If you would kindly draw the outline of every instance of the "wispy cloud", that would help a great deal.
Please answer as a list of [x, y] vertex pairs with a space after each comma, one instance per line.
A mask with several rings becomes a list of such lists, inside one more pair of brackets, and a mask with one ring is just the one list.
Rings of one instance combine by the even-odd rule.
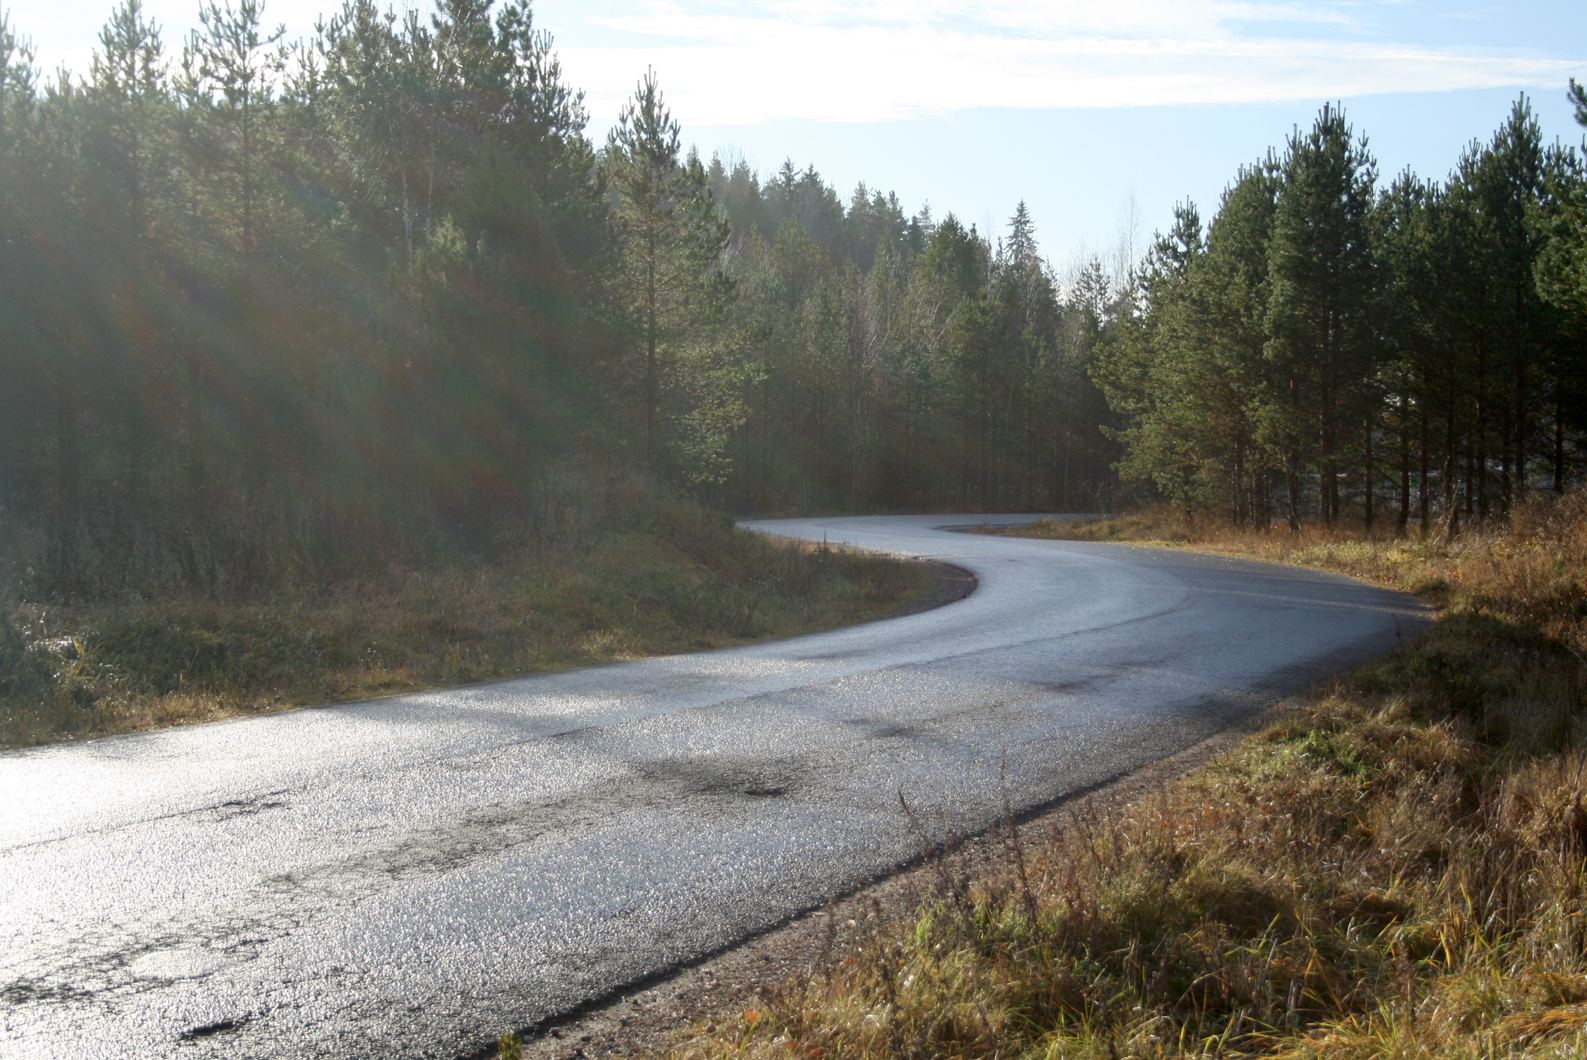
[[[1561, 44], [1551, 53], [1405, 41], [1406, 7], [1391, 0], [687, 0], [535, 0], [536, 22], [557, 33], [559, 51], [570, 82], [586, 91], [596, 129], [613, 120], [647, 66], [657, 69], [673, 112], [689, 124], [744, 125], [784, 119], [865, 122], [947, 113], [966, 108], [1130, 107], [1166, 104], [1274, 102], [1390, 93], [1509, 87], [1551, 88], [1587, 71], [1587, 62], [1566, 61]], [[111, 0], [14, 0], [12, 26], [39, 40], [39, 65], [49, 74], [62, 64], [86, 74], [94, 32]], [[198, 0], [145, 0], [146, 11], [165, 26], [168, 57], [176, 56]], [[317, 16], [340, 0], [269, 0], [266, 19], [286, 21], [291, 36], [309, 32]], [[1483, 14], [1483, 9], [1416, 4], [1421, 14]], [[431, 0], [376, 0], [427, 10]]]
[[655, 67], [674, 112], [689, 124], [750, 124], [782, 119], [870, 122], [982, 107], [1120, 107], [1191, 103], [1242, 103], [1474, 88], [1561, 85], [1583, 65], [1555, 58], [1478, 48], [1435, 48], [1386, 40], [1371, 18], [1376, 4], [1247, 3], [1224, 0], [1118, 0], [1112, 3], [1026, 0], [981, 0], [969, 4], [940, 0], [774, 0], [729, 4], [701, 0], [689, 5], [663, 1], [595, 19], [623, 39], [623, 46], [563, 48], [564, 64], [573, 81], [587, 90], [596, 120], [613, 115], [646, 67]]
[[875, 26], [966, 25], [1023, 36], [1098, 34], [1112, 36], [1225, 36], [1241, 25], [1260, 23], [1319, 24], [1342, 26], [1359, 24], [1361, 7], [1356, 4], [1254, 3], [1229, 0], [1122, 0], [1104, 4], [1091, 0], [971, 0], [852, 0], [753, 0], [747, 3], [713, 3], [708, 0], [687, 5], [670, 0], [659, 0], [631, 13], [608, 15], [598, 20], [614, 27], [672, 36], [712, 32], [715, 27], [729, 22], [847, 27], [864, 24]]

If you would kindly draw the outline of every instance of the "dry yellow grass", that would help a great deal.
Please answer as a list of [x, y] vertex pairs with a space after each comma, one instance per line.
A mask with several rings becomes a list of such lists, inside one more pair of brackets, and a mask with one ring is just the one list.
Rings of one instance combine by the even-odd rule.
[[653, 525], [585, 529], [565, 540], [533, 541], [488, 563], [437, 567], [232, 601], [187, 598], [66, 604], [24, 603], [0, 610], [0, 746], [124, 732], [442, 686], [619, 659], [715, 647], [805, 632], [874, 618], [924, 595], [933, 580], [924, 570], [882, 558], [787, 544], [739, 531], [727, 521], [686, 504], [660, 505]]
[[954, 881], [913, 917], [879, 932], [862, 957], [787, 983], [759, 1005], [681, 1038], [670, 1054], [679, 1059], [929, 1057], [1546, 1057], [1587, 1055], [1587, 742], [1582, 725], [1587, 581], [1587, 495], [1528, 504], [1507, 528], [1435, 542], [1368, 539], [1361, 535], [1244, 536], [1214, 527], [1185, 528], [1153, 516], [1080, 526], [1054, 524], [1036, 532], [1104, 540], [1155, 540], [1342, 571], [1420, 592], [1443, 608], [1441, 620], [1423, 640], [1338, 680], [1205, 770], [1115, 814], [1083, 810], [1049, 836], [1009, 836], [1008, 869], [990, 878]]

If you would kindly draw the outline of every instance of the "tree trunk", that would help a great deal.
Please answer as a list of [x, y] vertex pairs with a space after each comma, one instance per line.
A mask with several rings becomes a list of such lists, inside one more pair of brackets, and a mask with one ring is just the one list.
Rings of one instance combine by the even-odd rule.
[[1396, 536], [1403, 537], [1407, 534], [1410, 504], [1410, 428], [1407, 396], [1402, 393], [1399, 405], [1400, 479], [1400, 492], [1396, 526]]
[[1364, 529], [1369, 532], [1373, 529], [1374, 515], [1374, 498], [1375, 490], [1373, 456], [1373, 426], [1368, 422], [1365, 435], [1365, 489], [1363, 501], [1363, 513]]
[[1247, 524], [1247, 516], [1244, 493], [1244, 479], [1245, 475], [1244, 460], [1244, 440], [1242, 435], [1236, 439], [1233, 477], [1233, 495], [1231, 499], [1231, 516], [1233, 524], [1237, 529], [1243, 530]]
[[1420, 457], [1418, 481], [1418, 503], [1420, 536], [1426, 537], [1430, 512], [1430, 493], [1429, 489], [1430, 459], [1429, 418], [1425, 396], [1419, 403], [1419, 435]]
[[1456, 489], [1456, 482], [1459, 471], [1456, 443], [1456, 398], [1454, 373], [1450, 372], [1446, 417], [1445, 446], [1443, 475], [1444, 483], [1444, 513], [1448, 522], [1447, 533], [1451, 537], [1458, 531], [1459, 517]]
[[73, 379], [58, 380], [56, 387], [56, 476], [57, 498], [62, 525], [69, 527], [75, 523], [80, 511], [81, 490], [80, 481], [80, 443], [77, 405]]
[[1298, 535], [1301, 529], [1300, 510], [1300, 457], [1298, 452], [1292, 451], [1289, 457], [1287, 473], [1288, 499], [1288, 527], [1292, 535]]
[[1481, 488], [1484, 481], [1481, 471], [1477, 470], [1477, 457], [1469, 451], [1466, 454], [1466, 520], [1478, 520], [1487, 513]]
[[[1477, 396], [1476, 436], [1475, 453], [1468, 453], [1467, 474], [1467, 514], [1484, 522], [1489, 513], [1487, 481], [1487, 451], [1489, 411], [1486, 390], [1486, 348], [1479, 347], [1476, 396]], [[1475, 494], [1473, 495], [1473, 477], [1475, 481]]]
[[252, 118], [250, 101], [246, 93], [242, 101], [242, 173], [243, 219], [242, 246], [245, 262], [251, 262], [254, 250], [253, 213]]
[[1553, 421], [1553, 490], [1556, 495], [1564, 493], [1565, 473], [1564, 439], [1561, 404], [1558, 393], [1558, 385], [1556, 382]]
[[411, 279], [415, 273], [415, 251], [413, 233], [413, 213], [411, 202], [408, 175], [404, 167], [401, 178], [402, 192], [402, 208], [406, 250], [407, 270], [408, 275]]
[[1320, 420], [1319, 429], [1321, 476], [1320, 487], [1321, 518], [1325, 527], [1332, 528], [1338, 516], [1337, 493], [1337, 471], [1334, 461], [1335, 440], [1332, 425], [1332, 407], [1325, 389], [1320, 404]]
[[647, 236], [646, 285], [646, 356], [645, 379], [646, 423], [646, 464], [653, 472], [657, 467], [657, 448], [656, 441], [658, 394], [658, 366], [657, 337], [659, 304], [656, 271], [656, 258], [659, 251], [654, 234]]
[[134, 509], [140, 511], [144, 491], [146, 428], [142, 409], [131, 387], [123, 397], [124, 417], [123, 424], [126, 452], [126, 480], [125, 491]]
[[[1515, 379], [1515, 399], [1513, 415], [1514, 491], [1514, 500], [1518, 502], [1524, 499], [1528, 487], [1526, 467], [1527, 407], [1527, 360], [1524, 347], [1518, 343]], [[1518, 294], [1517, 301], [1524, 305], [1525, 299]]]
[[208, 485], [207, 466], [207, 440], [205, 426], [205, 408], [207, 377], [199, 354], [189, 354], [187, 369], [189, 393], [186, 411], [187, 424], [188, 474], [190, 490], [196, 495], [201, 495]]

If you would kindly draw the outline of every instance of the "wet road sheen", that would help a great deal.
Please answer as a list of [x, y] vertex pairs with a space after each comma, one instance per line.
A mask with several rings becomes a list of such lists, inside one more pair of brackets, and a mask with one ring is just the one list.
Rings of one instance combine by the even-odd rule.
[[1016, 808], [1038, 806], [1188, 745], [1284, 691], [1391, 648], [1425, 621], [1414, 600], [1346, 579], [1258, 563], [1141, 548], [980, 537], [942, 530], [965, 516], [786, 520], [752, 525], [767, 531], [945, 560], [975, 572], [980, 588], [964, 601], [912, 617], [742, 648], [626, 663], [240, 721], [0, 755], [0, 1055], [8, 1057], [456, 1057], [618, 986], [724, 946], [887, 871], [916, 851], [897, 804], [901, 789], [924, 821], [967, 834], [999, 815], [1001, 764]]

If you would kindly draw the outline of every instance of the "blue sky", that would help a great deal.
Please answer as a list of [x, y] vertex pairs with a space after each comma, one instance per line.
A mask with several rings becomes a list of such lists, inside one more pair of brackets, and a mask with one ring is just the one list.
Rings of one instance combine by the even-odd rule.
[[[951, 210], [968, 223], [1001, 232], [1021, 197], [1030, 205], [1044, 249], [1061, 273], [1084, 252], [1112, 257], [1130, 232], [1138, 249], [1168, 221], [1174, 202], [1193, 198], [1208, 216], [1236, 167], [1279, 145], [1295, 125], [1309, 125], [1323, 101], [1341, 101], [1358, 133], [1366, 133], [1385, 177], [1409, 166], [1423, 176], [1444, 177], [1470, 140], [1489, 138], [1521, 91], [1531, 96], [1548, 138], [1581, 143], [1562, 93], [1569, 76], [1587, 77], [1587, 5], [1576, 3], [1484, 3], [1477, 0], [1303, 0], [1271, 3], [1230, 0], [804, 0], [540, 0], [534, 8], [537, 25], [552, 32], [571, 82], [586, 91], [593, 135], [600, 139], [646, 67], [654, 67], [687, 141], [772, 171], [786, 157], [815, 167], [846, 195], [859, 182], [898, 193], [910, 212], [928, 200], [938, 217]], [[35, 40], [41, 65], [83, 71], [109, 2], [17, 0], [8, 6], [12, 26]], [[195, 22], [196, 0], [144, 0], [171, 48]], [[326, 0], [268, 0], [266, 21], [285, 23], [291, 36], [309, 33]]]

